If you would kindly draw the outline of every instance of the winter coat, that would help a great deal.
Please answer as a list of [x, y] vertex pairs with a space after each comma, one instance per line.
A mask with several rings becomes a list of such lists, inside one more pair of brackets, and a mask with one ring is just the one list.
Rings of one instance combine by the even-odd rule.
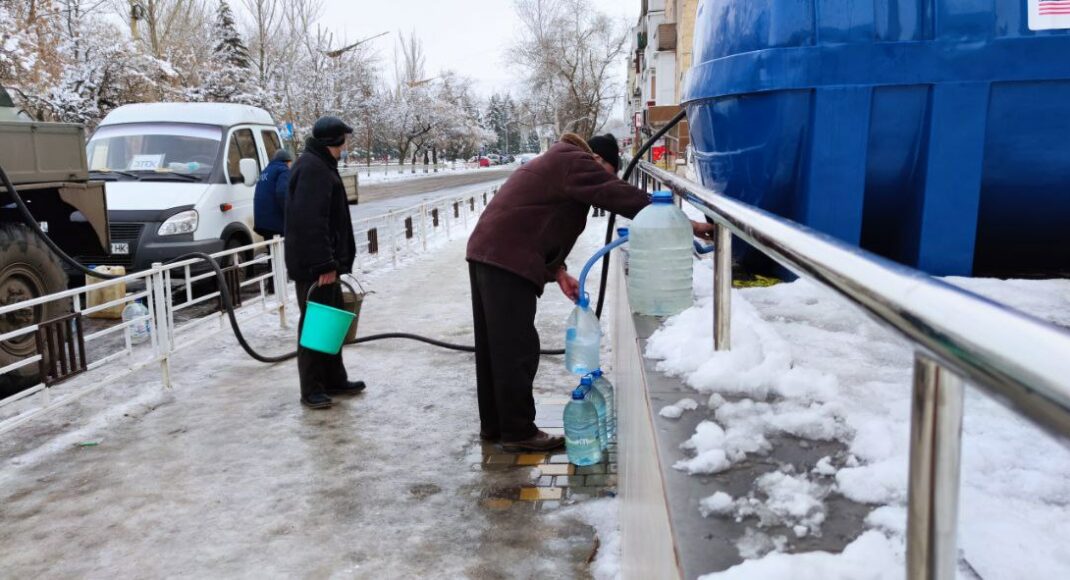
[[254, 206], [254, 230], [266, 237], [275, 234], [282, 235], [284, 231], [286, 200], [291, 172], [286, 162], [274, 161], [269, 164], [261, 175], [255, 189]]
[[293, 165], [286, 204], [285, 233], [285, 256], [289, 277], [296, 281], [313, 281], [322, 274], [334, 271], [340, 274], [351, 273], [356, 251], [356, 246], [345, 189], [337, 169], [338, 163], [325, 146], [310, 138], [306, 144], [306, 150]]
[[553, 280], [585, 227], [590, 208], [594, 206], [631, 218], [650, 203], [649, 195], [605, 170], [593, 157], [582, 141], [574, 139], [557, 143], [545, 153], [519, 168], [505, 183], [486, 208], [470, 237], [467, 249], [467, 261], [491, 265], [519, 275], [535, 284], [540, 294], [545, 284]]

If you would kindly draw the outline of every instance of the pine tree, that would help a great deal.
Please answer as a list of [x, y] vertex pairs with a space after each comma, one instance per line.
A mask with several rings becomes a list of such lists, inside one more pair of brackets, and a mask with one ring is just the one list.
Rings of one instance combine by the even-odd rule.
[[220, 0], [212, 32], [215, 43], [212, 56], [202, 77], [202, 84], [188, 92], [189, 100], [211, 102], [233, 102], [249, 104], [260, 104], [261, 98], [259, 89], [255, 84], [249, 52], [237, 29], [233, 14], [226, 0]]

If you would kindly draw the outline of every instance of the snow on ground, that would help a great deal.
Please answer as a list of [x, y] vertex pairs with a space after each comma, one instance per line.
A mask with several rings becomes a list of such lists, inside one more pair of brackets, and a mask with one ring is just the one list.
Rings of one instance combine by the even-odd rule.
[[410, 165], [399, 166], [393, 165], [388, 167], [378, 166], [373, 166], [370, 175], [366, 167], [352, 165], [342, 168], [342, 175], [351, 175], [355, 173], [359, 176], [359, 183], [363, 185], [401, 181], [445, 175], [459, 174], [477, 171], [481, 169], [473, 164], [460, 163], [441, 167], [436, 170], [430, 169], [425, 173], [422, 165], [417, 165], [414, 173]]
[[[785, 434], [813, 440], [840, 440], [848, 446], [847, 454], [822, 459], [811, 473], [774, 472], [758, 479], [748, 497], [733, 498], [723, 493], [705, 499], [700, 506], [707, 517], [732, 517], [754, 522], [756, 538], [766, 543], [755, 551], [753, 542], [740, 542], [740, 553], [752, 559], [712, 578], [889, 578], [902, 578], [906, 510], [912, 352], [909, 345], [830, 292], [806, 281], [733, 291], [732, 351], [716, 354], [711, 347], [712, 292], [710, 262], [698, 262], [695, 276], [696, 306], [669, 320], [651, 340], [646, 355], [660, 360], [659, 369], [679, 377], [706, 397], [709, 420], [700, 424], [691, 439], [681, 443], [686, 455], [675, 467], [693, 474], [713, 474], [770, 448], [769, 436]], [[1070, 577], [1070, 553], [1064, 541], [1070, 534], [1070, 450], [972, 387], [968, 389], [965, 415], [959, 545], [967, 562], [985, 580]], [[867, 521], [868, 530], [840, 554], [782, 554], [792, 538], [775, 538], [773, 543], [759, 530], [774, 523], [785, 524], [799, 536], [821, 532], [825, 497], [831, 493], [876, 506]], [[1070, 281], [1009, 281], [954, 278], [948, 281], [1060, 325], [1070, 326]], [[684, 410], [669, 406], [661, 414], [671, 417]]]
[[[4, 436], [0, 443], [0, 557], [6, 577], [280, 577], [441, 578], [584, 577], [587, 564], [568, 549], [590, 541], [590, 528], [567, 524], [581, 515], [544, 517], [528, 511], [490, 513], [479, 504], [489, 475], [471, 467], [481, 463], [472, 356], [405, 342], [380, 342], [347, 349], [344, 356], [352, 378], [369, 382], [366, 395], [339, 400], [330, 411], [309, 411], [300, 406], [295, 362], [264, 366], [246, 357], [229, 333], [223, 331], [174, 356], [174, 389], [162, 390], [157, 367], [150, 367]], [[471, 318], [464, 239], [434, 242], [434, 250], [366, 277], [372, 293], [365, 302], [359, 332], [412, 331], [462, 343], [471, 342]], [[276, 317], [264, 317], [246, 324], [246, 335], [258, 350], [275, 354], [293, 348], [297, 309], [290, 309], [290, 329], [280, 329]], [[551, 285], [540, 303], [538, 322], [545, 347], [560, 347], [570, 303]], [[537, 380], [536, 395], [564, 395], [575, 385], [557, 357], [545, 357]], [[610, 502], [594, 522], [604, 535], [600, 567], [620, 561], [614, 539], [616, 506]], [[604, 220], [594, 220], [569, 261], [574, 270], [599, 246]]]

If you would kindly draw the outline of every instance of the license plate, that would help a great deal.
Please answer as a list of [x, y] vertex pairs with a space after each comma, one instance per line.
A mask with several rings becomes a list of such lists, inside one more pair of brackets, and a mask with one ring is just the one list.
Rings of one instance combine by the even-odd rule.
[[125, 242], [112, 242], [111, 245], [111, 253], [114, 254], [125, 255], [129, 255], [130, 251], [129, 243]]

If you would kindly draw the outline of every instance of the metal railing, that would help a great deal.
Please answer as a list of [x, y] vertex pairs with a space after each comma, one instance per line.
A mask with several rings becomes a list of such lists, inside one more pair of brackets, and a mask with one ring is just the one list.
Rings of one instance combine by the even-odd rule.
[[[0, 307], [0, 318], [45, 311], [45, 305], [56, 304], [51, 310], [73, 313], [53, 321], [31, 322], [0, 335], [0, 342], [32, 338], [59, 325], [60, 342], [71, 341], [71, 350], [81, 354], [73, 362], [85, 365], [77, 374], [68, 362], [55, 356], [65, 345], [53, 349], [47, 358], [39, 351], [0, 368], [0, 377], [14, 381], [29, 367], [65, 366], [56, 381], [42, 373], [40, 381], [0, 401], [0, 435], [41, 415], [78, 400], [115, 381], [154, 364], [159, 364], [163, 386], [171, 387], [171, 358], [177, 353], [230, 326], [224, 311], [215, 305], [220, 299], [219, 289], [198, 294], [196, 285], [216, 275], [194, 259], [165, 265], [156, 263], [148, 270]], [[402, 258], [427, 250], [430, 242], [451, 240], [454, 232], [466, 233], [497, 191], [493, 186], [482, 192], [443, 198], [353, 222], [358, 245], [355, 267], [365, 272], [390, 264], [397, 265]], [[234, 277], [227, 281], [245, 292], [231, 290], [240, 323], [274, 312], [278, 313], [280, 327], [286, 328], [290, 300], [282, 237], [212, 254], [231, 273], [243, 272], [251, 275]], [[91, 314], [115, 308], [120, 309], [135, 301], [143, 301], [149, 313], [133, 319], [111, 323], [91, 323], [87, 319]], [[148, 339], [141, 345], [134, 340], [133, 327], [148, 322]], [[90, 294], [110, 293], [123, 296], [90, 307]], [[376, 232], [379, 247], [369, 248], [368, 232]], [[82, 332], [88, 324], [104, 327]], [[274, 294], [267, 290], [270, 281]]]
[[732, 199], [645, 162], [633, 179], [643, 190], [670, 189], [714, 221], [717, 229], [714, 263], [714, 349], [730, 350], [730, 294], [732, 279], [732, 240], [735, 235], [800, 276], [817, 282], [862, 308], [868, 315], [904, 336], [915, 348], [911, 427], [907, 539], [907, 578], [914, 579], [955, 579], [957, 558], [957, 526], [964, 389], [966, 380], [1064, 441], [1070, 437], [1070, 334], [1062, 329], [780, 217]]

